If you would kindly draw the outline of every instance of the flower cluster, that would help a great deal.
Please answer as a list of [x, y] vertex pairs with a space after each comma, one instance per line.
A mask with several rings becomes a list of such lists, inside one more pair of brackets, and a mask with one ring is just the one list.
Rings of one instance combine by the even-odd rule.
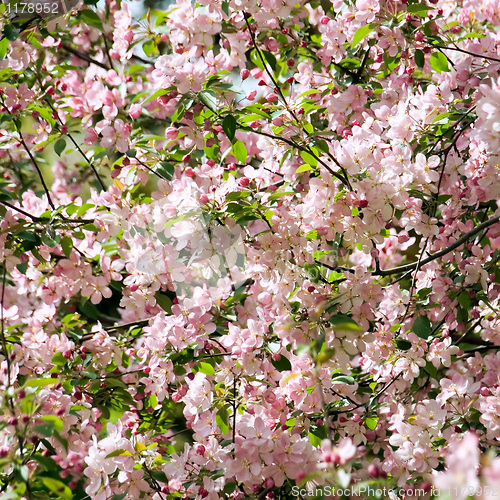
[[54, 23], [8, 17], [0, 5], [0, 237], [0, 490], [13, 499], [197, 499], [292, 498], [295, 490], [383, 485], [411, 496], [417, 490], [429, 498], [439, 491], [453, 499], [482, 498], [499, 483], [500, 397], [500, 167], [500, 13], [496, 1], [335, 0], [331, 2], [261, 0], [185, 1], [132, 18], [137, 6], [124, 0], [107, 0], [101, 9], [89, 0]]

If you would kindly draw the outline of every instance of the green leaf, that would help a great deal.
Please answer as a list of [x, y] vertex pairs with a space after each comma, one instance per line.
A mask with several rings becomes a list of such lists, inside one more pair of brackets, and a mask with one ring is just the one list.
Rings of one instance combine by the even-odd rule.
[[437, 369], [432, 363], [428, 362], [427, 362], [425, 367], [424, 368], [425, 371], [431, 376], [436, 379], [437, 379]]
[[470, 310], [471, 306], [471, 302], [470, 295], [466, 290], [463, 290], [457, 298], [460, 305], [466, 310]]
[[143, 44], [143, 48], [142, 46], [144, 52], [148, 57], [152, 55], [154, 52], [156, 48], [156, 44], [154, 40], [148, 40]]
[[[115, 494], [109, 499], [112, 500], [123, 500], [127, 495], [128, 491], [125, 492], [121, 494]], [[152, 476], [154, 474], [152, 473], [156, 471], [150, 471]]]
[[6, 36], [5, 38], [4, 37], [0, 42], [0, 60], [3, 60], [6, 54], [8, 46], [9, 40]]
[[213, 375], [215, 374], [214, 367], [210, 364], [206, 362], [200, 362], [198, 365], [199, 372], [203, 373], [207, 375]]
[[24, 384], [24, 387], [44, 387], [48, 385], [57, 384], [59, 380], [52, 378], [43, 378], [39, 379], [32, 379], [28, 381]]
[[312, 446], [316, 448], [320, 446], [322, 442], [322, 439], [314, 434], [310, 432], [309, 435], [309, 442], [310, 442]]
[[245, 145], [239, 140], [238, 140], [233, 144], [232, 149], [232, 151], [234, 155], [238, 160], [241, 164], [246, 164], [247, 160], [247, 150]]
[[237, 127], [237, 122], [233, 115], [226, 115], [223, 120], [222, 125], [224, 131], [227, 136], [231, 142], [234, 140], [235, 134]]
[[59, 366], [63, 366], [67, 364], [68, 360], [65, 358], [61, 352], [56, 352], [58, 353], [55, 353], [52, 359], [52, 361], [55, 365]]
[[248, 296], [248, 294], [242, 293], [238, 294], [236, 294], [228, 298], [224, 303], [224, 308], [228, 308], [229, 307], [234, 303], [240, 303], [244, 301]]
[[469, 38], [484, 38], [485, 36], [485, 34], [474, 32], [470, 32], [460, 37], [460, 41], [461, 40]]
[[412, 331], [417, 334], [418, 337], [425, 339], [427, 339], [432, 329], [431, 322], [427, 316], [420, 315], [414, 322], [412, 327]]
[[68, 452], [69, 444], [67, 439], [62, 437], [56, 429], [54, 429], [54, 436], [63, 446], [66, 451], [66, 453]]
[[369, 417], [364, 420], [366, 427], [372, 430], [374, 430], [377, 426], [379, 418], [373, 418]]
[[423, 51], [419, 49], [417, 49], [416, 48], [414, 57], [416, 65], [420, 68], [423, 68], [425, 63], [425, 56]]
[[301, 151], [300, 154], [300, 155], [305, 162], [309, 165], [313, 167], [316, 167], [318, 164], [318, 160], [313, 156], [309, 153], [305, 151]]
[[54, 415], [45, 415], [41, 417], [40, 416], [40, 420], [44, 421], [53, 426], [53, 427], [56, 431], [60, 432], [63, 430], [64, 426], [63, 421], [58, 417]]
[[234, 492], [236, 488], [236, 483], [231, 481], [226, 483], [223, 489], [224, 493], [225, 493], [228, 495]]
[[329, 322], [332, 326], [333, 330], [355, 332], [361, 332], [363, 331], [355, 321], [351, 318], [347, 316], [342, 314], [338, 314], [328, 319]]
[[76, 216], [79, 217], [83, 215], [87, 210], [94, 207], [95, 205], [88, 203], [86, 203], [79, 207], [76, 213]]
[[98, 227], [94, 224], [93, 223], [89, 223], [81, 226], [81, 228], [92, 232], [97, 233], [100, 231]]
[[307, 164], [304, 164], [297, 168], [296, 172], [297, 174], [300, 173], [313, 170], [313, 168], [311, 165]]
[[66, 142], [65, 140], [61, 138], [54, 144], [54, 149], [55, 153], [59, 156], [62, 154], [66, 147]]
[[80, 11], [78, 16], [81, 21], [88, 25], [98, 29], [98, 30], [103, 31], [103, 27], [102, 22], [99, 16], [93, 11], [89, 9], [84, 10]]
[[276, 57], [271, 53], [265, 50], [261, 50], [261, 52], [267, 62], [272, 69], [274, 73], [275, 70], [276, 72], [277, 62]]
[[43, 484], [51, 491], [56, 494], [58, 499], [67, 500], [72, 500], [73, 496], [71, 489], [67, 485], [61, 481], [50, 477], [41, 477]]
[[415, 4], [408, 6], [407, 9], [406, 9], [408, 13], [415, 14], [421, 16], [425, 16], [429, 10], [436, 8], [432, 6], [428, 6], [424, 4]]
[[361, 27], [357, 29], [355, 33], [351, 42], [351, 47], [356, 47], [369, 33], [373, 31], [373, 29], [378, 25], [375, 23], [371, 23], [369, 24]]
[[173, 303], [169, 296], [161, 292], [156, 292], [155, 296], [157, 304], [164, 310], [170, 314], [172, 313], [172, 307]]
[[446, 72], [450, 71], [448, 64], [448, 60], [444, 54], [440, 52], [435, 52], [431, 54], [430, 59], [430, 63], [432, 68], [439, 73]]
[[108, 454], [105, 458], [110, 458], [118, 456], [131, 456], [131, 454], [128, 450], [124, 449], [118, 449]]
[[152, 470], [148, 472], [154, 479], [161, 482], [168, 483], [168, 478], [164, 472], [160, 470]]
[[277, 370], [281, 372], [284, 371], [290, 371], [292, 368], [291, 364], [289, 360], [286, 356], [282, 355], [280, 355], [280, 359], [278, 360], [271, 359], [271, 362], [276, 369]]
[[19, 35], [19, 31], [17, 27], [12, 24], [6, 24], [4, 27], [3, 31], [5, 38], [9, 41], [16, 41]]
[[236, 200], [248, 197], [249, 193], [245, 191], [240, 191], [236, 192], [232, 192], [227, 194], [226, 197], [226, 201], [228, 202], [232, 201], [236, 201]]
[[223, 434], [227, 434], [229, 431], [229, 414], [227, 409], [225, 406], [218, 410], [218, 411], [216, 415], [216, 422], [219, 428]]
[[169, 93], [169, 90], [165, 89], [159, 89], [146, 99], [142, 104], [144, 104], [156, 98], [166, 94]]
[[159, 169], [157, 166], [156, 171], [156, 172], [168, 180], [172, 180], [173, 176], [175, 172], [175, 165], [171, 162], [163, 161], [159, 163]]
[[354, 385], [355, 383], [354, 377], [343, 375], [335, 376], [335, 374], [332, 380], [332, 383], [341, 383], [350, 385]]
[[405, 351], [410, 349], [412, 345], [410, 341], [402, 339], [398, 339], [397, 341], [396, 339], [396, 345], [398, 349], [403, 350]]
[[21, 273], [25, 275], [26, 273], [29, 262], [30, 261], [26, 261], [22, 263], [16, 265], [16, 267]]
[[70, 257], [73, 246], [73, 242], [71, 237], [67, 236], [64, 236], [61, 241], [61, 245], [65, 256], [69, 259]]
[[46, 437], [50, 437], [53, 435], [54, 431], [54, 426], [48, 423], [49, 424], [43, 424], [36, 426], [33, 428], [34, 432], [35, 432], [42, 435]]
[[198, 97], [207, 108], [212, 111], [215, 112], [217, 111], [217, 101], [216, 94], [213, 92], [209, 90], [203, 90], [198, 93]]

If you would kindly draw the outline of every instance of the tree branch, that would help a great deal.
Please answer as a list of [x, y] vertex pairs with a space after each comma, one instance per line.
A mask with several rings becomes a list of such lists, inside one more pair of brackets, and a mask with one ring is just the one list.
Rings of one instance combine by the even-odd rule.
[[102, 68], [103, 69], [107, 70], [111, 69], [110, 67], [103, 63], [94, 59], [86, 54], [80, 52], [76, 50], [65, 44], [62, 44], [61, 47], [68, 52], [89, 63], [89, 64], [93, 64], [98, 66]]
[[476, 57], [493, 61], [498, 62], [500, 62], [500, 59], [489, 56], [481, 55], [483, 54], [478, 54], [456, 47], [445, 46], [439, 45], [435, 45], [431, 44], [430, 46], [435, 48], [449, 50], [457, 51], [463, 53]]
[[445, 248], [431, 255], [422, 261], [409, 264], [386, 270], [381, 270], [378, 272], [373, 272], [372, 275], [386, 276], [403, 273], [416, 269], [419, 265], [422, 266], [445, 255], [459, 247], [466, 242], [470, 238], [484, 229], [500, 221], [500, 216], [496, 216], [482, 223], [460, 237], [457, 241]]

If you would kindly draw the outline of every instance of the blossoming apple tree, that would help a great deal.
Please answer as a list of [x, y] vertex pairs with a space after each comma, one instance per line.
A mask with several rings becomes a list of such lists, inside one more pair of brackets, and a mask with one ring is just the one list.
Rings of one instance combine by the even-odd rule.
[[[500, 458], [495, 458], [500, 434], [500, 268], [500, 64], [500, 9], [496, 0], [282, 0], [183, 0], [133, 20], [130, 2], [89, 0], [65, 16], [18, 18], [16, 2], [1, 6], [0, 77], [0, 499], [283, 499], [326, 487], [350, 488], [353, 497], [367, 486], [392, 488], [391, 497], [482, 498], [500, 482]], [[375, 488], [365, 498], [382, 498]]]

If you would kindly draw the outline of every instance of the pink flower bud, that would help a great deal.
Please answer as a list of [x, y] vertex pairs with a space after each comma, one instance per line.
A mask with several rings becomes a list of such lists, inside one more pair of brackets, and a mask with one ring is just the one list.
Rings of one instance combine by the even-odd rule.
[[491, 395], [491, 392], [489, 388], [485, 386], [483, 386], [482, 388], [481, 386], [480, 392], [481, 396], [486, 397], [487, 397]]
[[135, 103], [131, 105], [129, 111], [129, 116], [134, 119], [138, 118], [141, 115], [142, 111], [142, 107], [139, 103]]
[[378, 478], [380, 473], [379, 467], [373, 463], [368, 466], [367, 471], [370, 476], [374, 478]]
[[267, 478], [264, 483], [264, 488], [269, 489], [274, 487], [275, 483], [274, 479], [272, 478]]
[[247, 69], [245, 68], [240, 71], [240, 76], [242, 79], [243, 80], [247, 79], [250, 75], [250, 71]]

